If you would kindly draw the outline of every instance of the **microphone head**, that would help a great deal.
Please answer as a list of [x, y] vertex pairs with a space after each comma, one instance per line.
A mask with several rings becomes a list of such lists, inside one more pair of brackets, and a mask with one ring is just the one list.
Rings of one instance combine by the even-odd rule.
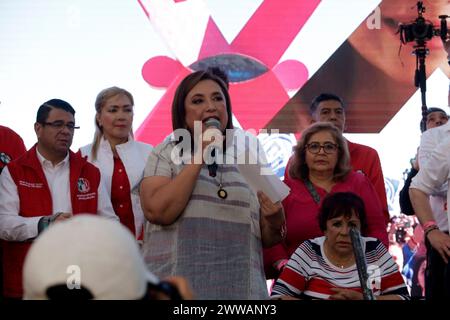
[[351, 227], [349, 233], [351, 238], [353, 239], [357, 239], [361, 237], [361, 233], [360, 233], [359, 229], [358, 229], [355, 227]]
[[207, 128], [213, 127], [218, 129], [221, 130], [221, 124], [219, 120], [215, 118], [208, 118], [204, 123]]

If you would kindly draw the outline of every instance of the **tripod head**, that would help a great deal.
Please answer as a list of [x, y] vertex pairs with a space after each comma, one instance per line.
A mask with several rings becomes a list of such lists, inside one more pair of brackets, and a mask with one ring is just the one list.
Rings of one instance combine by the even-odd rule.
[[423, 1], [419, 1], [416, 3], [418, 16], [414, 21], [405, 24], [401, 23], [397, 33], [400, 33], [400, 39], [402, 44], [415, 41], [416, 43], [416, 47], [421, 47], [426, 46], [426, 42], [430, 40], [435, 36], [439, 36], [444, 42], [447, 38], [447, 21], [448, 15], [439, 15], [440, 23], [440, 28], [436, 28], [431, 21], [425, 19], [423, 15], [426, 11], [426, 7], [423, 5]]
[[435, 36], [439, 36], [444, 43], [448, 38], [448, 34], [447, 21], [448, 15], [439, 15], [440, 23], [440, 28], [436, 28], [431, 21], [425, 19], [423, 15], [425, 13], [426, 9], [421, 0], [416, 3], [418, 15], [416, 19], [409, 23], [399, 25], [398, 33], [400, 33], [400, 38], [401, 44], [405, 44], [409, 42], [415, 42], [413, 53], [416, 57], [416, 68], [414, 78], [414, 83], [416, 87], [420, 87], [421, 91], [422, 107], [422, 116], [425, 120], [427, 111], [426, 100], [426, 78], [425, 57], [429, 54], [429, 50], [426, 46], [427, 41], [431, 40]]

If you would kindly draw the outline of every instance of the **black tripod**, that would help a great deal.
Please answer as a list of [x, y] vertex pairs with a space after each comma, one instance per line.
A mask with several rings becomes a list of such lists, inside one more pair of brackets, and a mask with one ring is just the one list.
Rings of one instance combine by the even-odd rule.
[[[425, 120], [421, 122], [421, 126], [426, 126], [426, 115], [427, 111], [426, 98], [426, 75], [425, 58], [429, 53], [429, 49], [427, 49], [425, 41], [421, 40], [417, 41], [417, 45], [413, 47], [415, 48], [413, 52], [416, 56], [416, 67], [414, 81], [416, 87], [420, 88], [421, 92], [421, 96], [422, 108], [421, 106], [422, 114], [422, 118]], [[427, 128], [421, 128], [423, 132]]]

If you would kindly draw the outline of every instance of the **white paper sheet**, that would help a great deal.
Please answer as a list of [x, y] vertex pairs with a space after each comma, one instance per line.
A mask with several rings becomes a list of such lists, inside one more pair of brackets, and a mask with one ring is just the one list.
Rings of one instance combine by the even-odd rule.
[[[241, 173], [247, 181], [250, 186], [255, 192], [262, 191], [270, 198], [272, 202], [276, 202], [281, 201], [289, 194], [290, 188], [284, 183], [275, 175], [270, 167], [263, 167], [258, 164], [238, 164], [238, 167]], [[269, 169], [271, 172], [270, 174]]]

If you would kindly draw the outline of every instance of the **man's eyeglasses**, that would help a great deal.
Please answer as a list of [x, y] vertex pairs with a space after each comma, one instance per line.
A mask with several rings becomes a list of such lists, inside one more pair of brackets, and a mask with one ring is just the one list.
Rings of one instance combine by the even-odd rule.
[[335, 144], [330, 142], [325, 142], [322, 146], [321, 144], [317, 142], [313, 142], [306, 145], [306, 149], [313, 154], [318, 154], [322, 148], [326, 154], [333, 154], [337, 151], [338, 147], [339, 146]]
[[71, 131], [73, 131], [80, 128], [79, 126], [75, 126], [75, 124], [73, 123], [65, 123], [64, 121], [56, 120], [58, 121], [50, 122], [46, 122], [42, 123], [42, 125], [47, 126], [49, 126], [55, 129], [60, 130], [64, 128], [65, 127]]

